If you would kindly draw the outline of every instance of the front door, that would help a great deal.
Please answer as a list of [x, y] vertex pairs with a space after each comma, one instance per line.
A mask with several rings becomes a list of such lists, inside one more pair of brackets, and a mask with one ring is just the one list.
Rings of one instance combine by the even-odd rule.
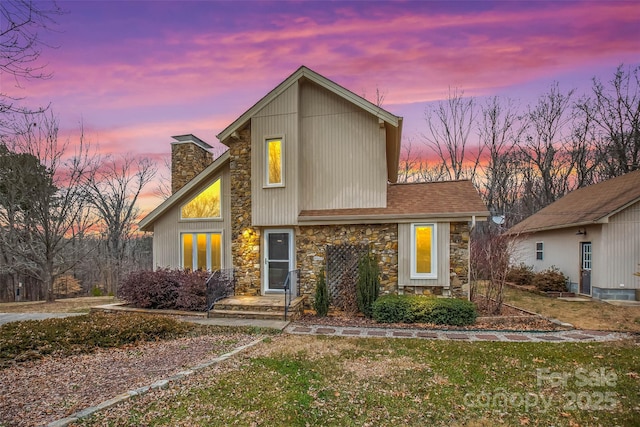
[[592, 246], [591, 242], [581, 242], [581, 264], [580, 287], [580, 294], [591, 295], [591, 280], [592, 258]]
[[264, 250], [264, 262], [263, 289], [265, 293], [276, 292], [282, 292], [289, 271], [293, 269], [294, 260], [293, 257], [293, 231], [288, 229], [279, 229], [277, 230], [265, 230], [263, 246]]

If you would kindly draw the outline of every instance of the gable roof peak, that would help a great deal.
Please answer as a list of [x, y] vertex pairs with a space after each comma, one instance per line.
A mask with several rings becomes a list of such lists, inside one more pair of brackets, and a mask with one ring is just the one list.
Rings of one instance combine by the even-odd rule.
[[306, 66], [302, 65], [294, 72], [257, 102], [220, 133], [216, 136], [223, 145], [231, 135], [242, 127], [253, 115], [295, 83], [304, 78], [305, 79], [319, 85], [356, 105], [374, 115], [386, 123], [401, 131], [402, 117], [396, 116], [381, 107], [376, 105], [338, 84], [314, 71]]

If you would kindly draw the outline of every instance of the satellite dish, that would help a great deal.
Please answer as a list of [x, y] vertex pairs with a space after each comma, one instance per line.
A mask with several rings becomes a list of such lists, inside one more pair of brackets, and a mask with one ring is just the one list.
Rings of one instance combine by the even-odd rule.
[[503, 215], [496, 215], [498, 216], [493, 216], [492, 219], [493, 222], [498, 225], [503, 225], [505, 221], [505, 216]]

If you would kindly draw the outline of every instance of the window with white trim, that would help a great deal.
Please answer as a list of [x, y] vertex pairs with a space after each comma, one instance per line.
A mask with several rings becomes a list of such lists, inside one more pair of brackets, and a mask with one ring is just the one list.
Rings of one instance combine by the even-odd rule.
[[543, 242], [536, 242], [536, 260], [543, 260], [544, 246]]
[[208, 232], [206, 233], [181, 233], [181, 242], [182, 266], [184, 270], [189, 270], [193, 271], [200, 270], [206, 270], [210, 271], [219, 270], [222, 265], [222, 232]]
[[191, 199], [181, 207], [181, 219], [206, 219], [221, 218], [221, 179], [219, 178]]
[[436, 225], [432, 223], [430, 224], [412, 224], [411, 229], [411, 279], [433, 279], [437, 278]]
[[284, 186], [284, 138], [272, 138], [265, 140], [265, 187], [280, 187]]

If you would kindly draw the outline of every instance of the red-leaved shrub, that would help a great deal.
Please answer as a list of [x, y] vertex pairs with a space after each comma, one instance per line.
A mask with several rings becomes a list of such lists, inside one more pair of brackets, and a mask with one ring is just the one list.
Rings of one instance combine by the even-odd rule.
[[209, 274], [205, 271], [192, 272], [181, 270], [159, 269], [155, 271], [142, 270], [130, 273], [122, 282], [119, 289], [119, 297], [127, 301], [130, 305], [140, 308], [185, 310], [194, 311], [206, 311], [206, 287], [205, 282]]

